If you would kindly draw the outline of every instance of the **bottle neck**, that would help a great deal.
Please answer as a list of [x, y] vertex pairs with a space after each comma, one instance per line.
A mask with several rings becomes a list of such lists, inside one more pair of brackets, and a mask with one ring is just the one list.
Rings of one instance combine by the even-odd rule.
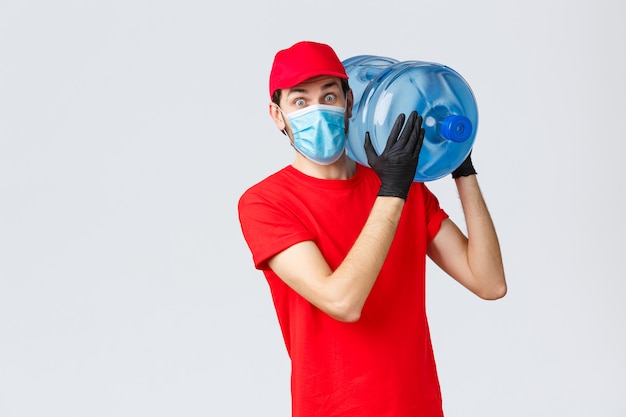
[[471, 121], [467, 117], [460, 115], [447, 115], [441, 122], [439, 128], [441, 136], [454, 142], [463, 142], [469, 139], [472, 134], [473, 128]]

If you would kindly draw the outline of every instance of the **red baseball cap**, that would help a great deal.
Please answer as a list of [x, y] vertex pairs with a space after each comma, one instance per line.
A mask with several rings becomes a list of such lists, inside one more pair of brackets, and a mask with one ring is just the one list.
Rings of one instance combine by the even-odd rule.
[[328, 45], [320, 43], [308, 41], [301, 41], [286, 49], [279, 51], [275, 56], [270, 74], [269, 83], [270, 98], [276, 90], [290, 88], [314, 76], [323, 75], [335, 76], [344, 79], [348, 79], [344, 66], [332, 48]]

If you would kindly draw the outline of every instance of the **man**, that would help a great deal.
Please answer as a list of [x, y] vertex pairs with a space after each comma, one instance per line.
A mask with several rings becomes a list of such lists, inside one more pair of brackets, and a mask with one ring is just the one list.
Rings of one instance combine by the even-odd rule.
[[506, 285], [497, 235], [482, 196], [470, 157], [453, 173], [463, 207], [469, 240], [445, 213], [425, 185], [413, 181], [424, 136], [421, 117], [415, 112], [398, 116], [384, 151], [378, 156], [367, 134], [364, 141], [369, 167], [355, 163], [345, 155], [345, 141], [353, 100], [344, 66], [330, 46], [305, 40], [277, 53], [270, 74], [270, 116], [295, 149], [295, 161], [244, 192], [238, 206], [242, 232], [250, 248], [256, 268], [262, 270], [268, 282], [292, 367], [292, 412], [295, 417], [442, 416], [442, 402], [425, 310], [426, 254], [447, 273], [482, 299], [498, 299], [506, 294]]

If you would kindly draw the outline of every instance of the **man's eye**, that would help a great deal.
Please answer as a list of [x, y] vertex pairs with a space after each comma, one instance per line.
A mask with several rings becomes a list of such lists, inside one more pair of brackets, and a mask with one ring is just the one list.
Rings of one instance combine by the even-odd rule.
[[305, 105], [305, 100], [301, 99], [297, 99], [294, 103], [296, 107], [301, 107]]
[[327, 95], [326, 95], [324, 99], [326, 103], [327, 102], [333, 102], [335, 99], [335, 95], [333, 94], [329, 94]]

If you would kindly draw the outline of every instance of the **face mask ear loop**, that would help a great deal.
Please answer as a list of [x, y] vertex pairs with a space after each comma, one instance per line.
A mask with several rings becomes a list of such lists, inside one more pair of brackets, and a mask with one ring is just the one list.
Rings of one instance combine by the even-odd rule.
[[[286, 121], [286, 117], [283, 111], [280, 107], [280, 106], [276, 104], [276, 106], [279, 111], [280, 112], [283, 119], [283, 122], [285, 123], [285, 127], [287, 125]], [[286, 136], [288, 136], [286, 129], [283, 129], [281, 132]]]

